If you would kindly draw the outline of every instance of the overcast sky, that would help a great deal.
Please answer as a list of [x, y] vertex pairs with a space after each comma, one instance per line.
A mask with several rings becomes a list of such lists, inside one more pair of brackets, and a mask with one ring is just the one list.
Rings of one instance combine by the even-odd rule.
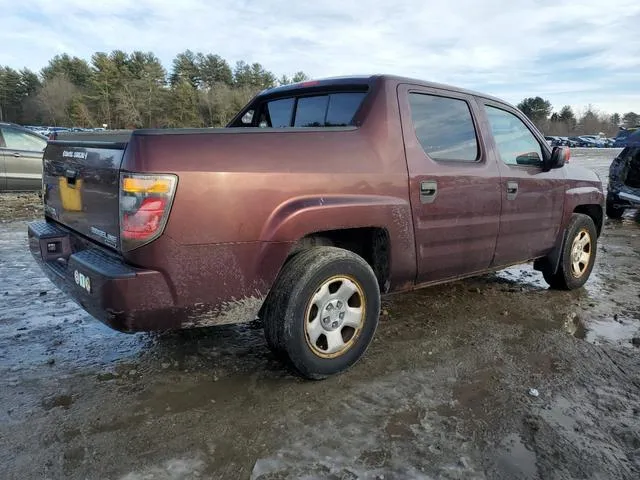
[[556, 109], [567, 103], [580, 110], [590, 103], [602, 111], [615, 112], [640, 111], [640, 0], [414, 0], [410, 1], [364, 0], [101, 0], [0, 0], [0, 65], [39, 70], [55, 55], [63, 52], [88, 59], [96, 51], [110, 51], [114, 49], [153, 51], [168, 68], [174, 55], [186, 49], [221, 54], [232, 66], [236, 61], [259, 62], [277, 75], [303, 70], [312, 77], [372, 73], [392, 73], [457, 85], [492, 94], [516, 103], [526, 96], [540, 95], [550, 100]]

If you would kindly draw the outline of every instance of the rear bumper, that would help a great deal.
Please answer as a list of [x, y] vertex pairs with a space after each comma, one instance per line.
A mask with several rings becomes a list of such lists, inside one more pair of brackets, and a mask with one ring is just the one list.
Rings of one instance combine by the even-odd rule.
[[91, 242], [54, 223], [43, 221], [30, 223], [28, 229], [29, 246], [32, 254], [50, 280], [59, 288], [69, 295], [90, 314], [114, 329], [126, 332], [164, 330], [181, 328], [183, 317], [180, 309], [175, 307], [169, 285], [162, 272], [137, 268], [127, 264], [121, 257], [97, 246]]

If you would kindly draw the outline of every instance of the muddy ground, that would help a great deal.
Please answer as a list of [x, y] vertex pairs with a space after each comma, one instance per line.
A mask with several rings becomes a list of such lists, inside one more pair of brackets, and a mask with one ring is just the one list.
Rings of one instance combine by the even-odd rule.
[[3, 224], [17, 221], [15, 220], [25, 219], [29, 220], [42, 215], [42, 203], [38, 194], [31, 192], [24, 192], [22, 193], [0, 194], [0, 228], [3, 228]]
[[[579, 292], [548, 291], [539, 274], [526, 265], [475, 279], [386, 298], [378, 334], [365, 358], [348, 373], [322, 382], [305, 382], [287, 372], [267, 349], [259, 323], [161, 335], [115, 333], [87, 315], [45, 280], [27, 252], [24, 220], [38, 210], [36, 195], [19, 200], [5, 195], [0, 200], [0, 479], [62, 478], [185, 479], [194, 478], [251, 479], [425, 479], [429, 478], [498, 479], [640, 478], [640, 350], [632, 345], [631, 338], [640, 336], [640, 222], [629, 212], [622, 221], [607, 221], [592, 278]], [[572, 161], [595, 168], [604, 178], [613, 151], [577, 151]], [[536, 398], [527, 393], [531, 387], [540, 393]]]

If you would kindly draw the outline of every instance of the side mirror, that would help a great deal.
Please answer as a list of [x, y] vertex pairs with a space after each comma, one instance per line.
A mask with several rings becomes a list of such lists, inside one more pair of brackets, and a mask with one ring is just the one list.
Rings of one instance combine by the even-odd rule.
[[570, 151], [569, 147], [563, 146], [557, 146], [553, 148], [551, 156], [546, 166], [546, 171], [553, 169], [562, 168], [569, 161], [570, 155]]

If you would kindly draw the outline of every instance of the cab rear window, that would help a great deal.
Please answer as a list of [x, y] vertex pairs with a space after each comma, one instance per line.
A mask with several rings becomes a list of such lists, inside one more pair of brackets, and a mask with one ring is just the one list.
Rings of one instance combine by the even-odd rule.
[[278, 98], [264, 102], [257, 107], [258, 116], [254, 110], [247, 111], [243, 116], [240, 123], [233, 126], [240, 126], [270, 128], [295, 127], [302, 128], [325, 127], [336, 127], [353, 125], [353, 120], [367, 92], [361, 91], [359, 92], [340, 92]]
[[276, 128], [281, 127], [286, 127], [290, 126], [295, 99], [293, 98], [285, 98], [272, 101], [267, 103], [266, 108], [265, 116], [270, 119], [271, 126]]

